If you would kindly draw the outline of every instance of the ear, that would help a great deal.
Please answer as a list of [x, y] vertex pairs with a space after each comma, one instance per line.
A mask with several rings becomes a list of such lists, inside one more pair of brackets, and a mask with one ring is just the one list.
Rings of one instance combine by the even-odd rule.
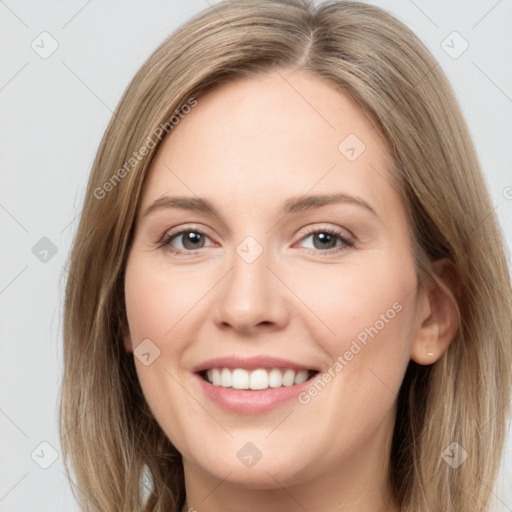
[[460, 321], [457, 303], [460, 298], [460, 289], [453, 263], [446, 258], [432, 262], [433, 272], [438, 279], [428, 276], [426, 282], [422, 284], [418, 299], [417, 316], [417, 327], [411, 351], [411, 359], [420, 365], [428, 365], [437, 361], [447, 349], [454, 338], [460, 326]]

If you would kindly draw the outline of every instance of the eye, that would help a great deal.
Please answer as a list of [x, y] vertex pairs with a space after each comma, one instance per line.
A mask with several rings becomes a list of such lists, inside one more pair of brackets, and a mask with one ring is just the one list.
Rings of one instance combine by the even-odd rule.
[[[166, 233], [160, 242], [158, 246], [176, 255], [183, 255], [192, 253], [198, 250], [212, 245], [205, 245], [206, 240], [211, 240], [202, 230], [192, 228], [170, 233]], [[303, 241], [311, 238], [313, 242], [313, 249], [306, 248], [308, 252], [321, 253], [328, 254], [340, 252], [354, 246], [354, 241], [345, 237], [342, 231], [331, 228], [323, 228], [307, 232], [300, 240]], [[176, 247], [177, 244], [182, 247]]]
[[308, 252], [315, 252], [319, 251], [327, 254], [340, 252], [354, 245], [354, 241], [344, 236], [343, 232], [332, 228], [325, 228], [312, 231], [308, 233], [301, 239], [302, 241], [311, 238], [313, 242], [313, 249], [309, 249]]
[[[204, 247], [205, 240], [208, 238], [206, 234], [200, 230], [191, 228], [192, 229], [183, 230], [173, 233], [166, 234], [160, 242], [159, 247], [169, 251], [174, 254], [185, 254]], [[182, 247], [175, 248], [174, 245], [178, 240]]]

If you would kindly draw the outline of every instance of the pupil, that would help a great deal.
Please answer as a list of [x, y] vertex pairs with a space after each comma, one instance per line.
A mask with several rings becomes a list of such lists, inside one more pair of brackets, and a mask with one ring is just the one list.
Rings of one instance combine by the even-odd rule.
[[326, 248], [327, 244], [330, 242], [334, 241], [334, 243], [336, 242], [335, 238], [331, 235], [328, 233], [321, 233], [317, 234], [318, 237], [322, 243], [320, 248]]
[[192, 243], [192, 249], [194, 246], [194, 244], [197, 248], [197, 242], [200, 241], [201, 234], [193, 232], [187, 232], [189, 233], [185, 236], [184, 243], [185, 248], [191, 248], [186, 246], [189, 242]]

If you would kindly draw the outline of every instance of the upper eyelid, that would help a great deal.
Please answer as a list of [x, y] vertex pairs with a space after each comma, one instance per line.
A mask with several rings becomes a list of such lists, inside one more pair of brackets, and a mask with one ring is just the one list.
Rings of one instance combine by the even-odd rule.
[[211, 238], [211, 236], [208, 229], [201, 226], [192, 224], [193, 225], [178, 228], [174, 231], [173, 229], [167, 231], [163, 234], [162, 239], [165, 239], [179, 235], [181, 235], [186, 232], [198, 232], [207, 236]]
[[[174, 228], [169, 229], [164, 232], [163, 237], [168, 235], [173, 236], [184, 232], [191, 231], [196, 231], [212, 236], [209, 234], [211, 230], [199, 224], [192, 223], [183, 227], [180, 225], [175, 231]], [[327, 222], [319, 222], [315, 223], [320, 225], [316, 227], [305, 227], [300, 229], [299, 233], [302, 235], [306, 235], [319, 230], [324, 229], [333, 229], [339, 231], [347, 232], [350, 237], [356, 238], [350, 230], [346, 228], [338, 226], [334, 227], [330, 226], [329, 227]]]
[[[334, 227], [328, 226], [326, 222], [322, 223], [316, 223], [321, 225], [317, 227], [308, 227], [300, 229], [300, 236], [299, 241], [306, 236], [313, 234], [317, 232], [321, 232], [323, 229], [336, 231], [338, 236], [349, 239], [355, 241], [357, 238], [352, 232], [346, 228], [343, 228], [339, 226]], [[344, 236], [346, 232], [347, 236]]]

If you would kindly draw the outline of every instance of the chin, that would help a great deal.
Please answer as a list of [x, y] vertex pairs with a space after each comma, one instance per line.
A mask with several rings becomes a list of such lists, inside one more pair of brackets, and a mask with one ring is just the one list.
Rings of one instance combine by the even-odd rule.
[[[231, 446], [218, 451], [208, 453], [208, 450], [202, 450], [197, 456], [192, 458], [193, 464], [200, 467], [201, 471], [211, 475], [215, 478], [228, 482], [246, 489], [270, 489], [299, 484], [312, 478], [313, 463], [304, 455], [299, 446], [288, 445], [286, 453], [278, 452], [276, 446], [271, 447], [260, 442], [261, 449], [259, 455], [255, 445], [234, 441]], [[187, 458], [184, 456], [184, 464], [187, 469]]]

